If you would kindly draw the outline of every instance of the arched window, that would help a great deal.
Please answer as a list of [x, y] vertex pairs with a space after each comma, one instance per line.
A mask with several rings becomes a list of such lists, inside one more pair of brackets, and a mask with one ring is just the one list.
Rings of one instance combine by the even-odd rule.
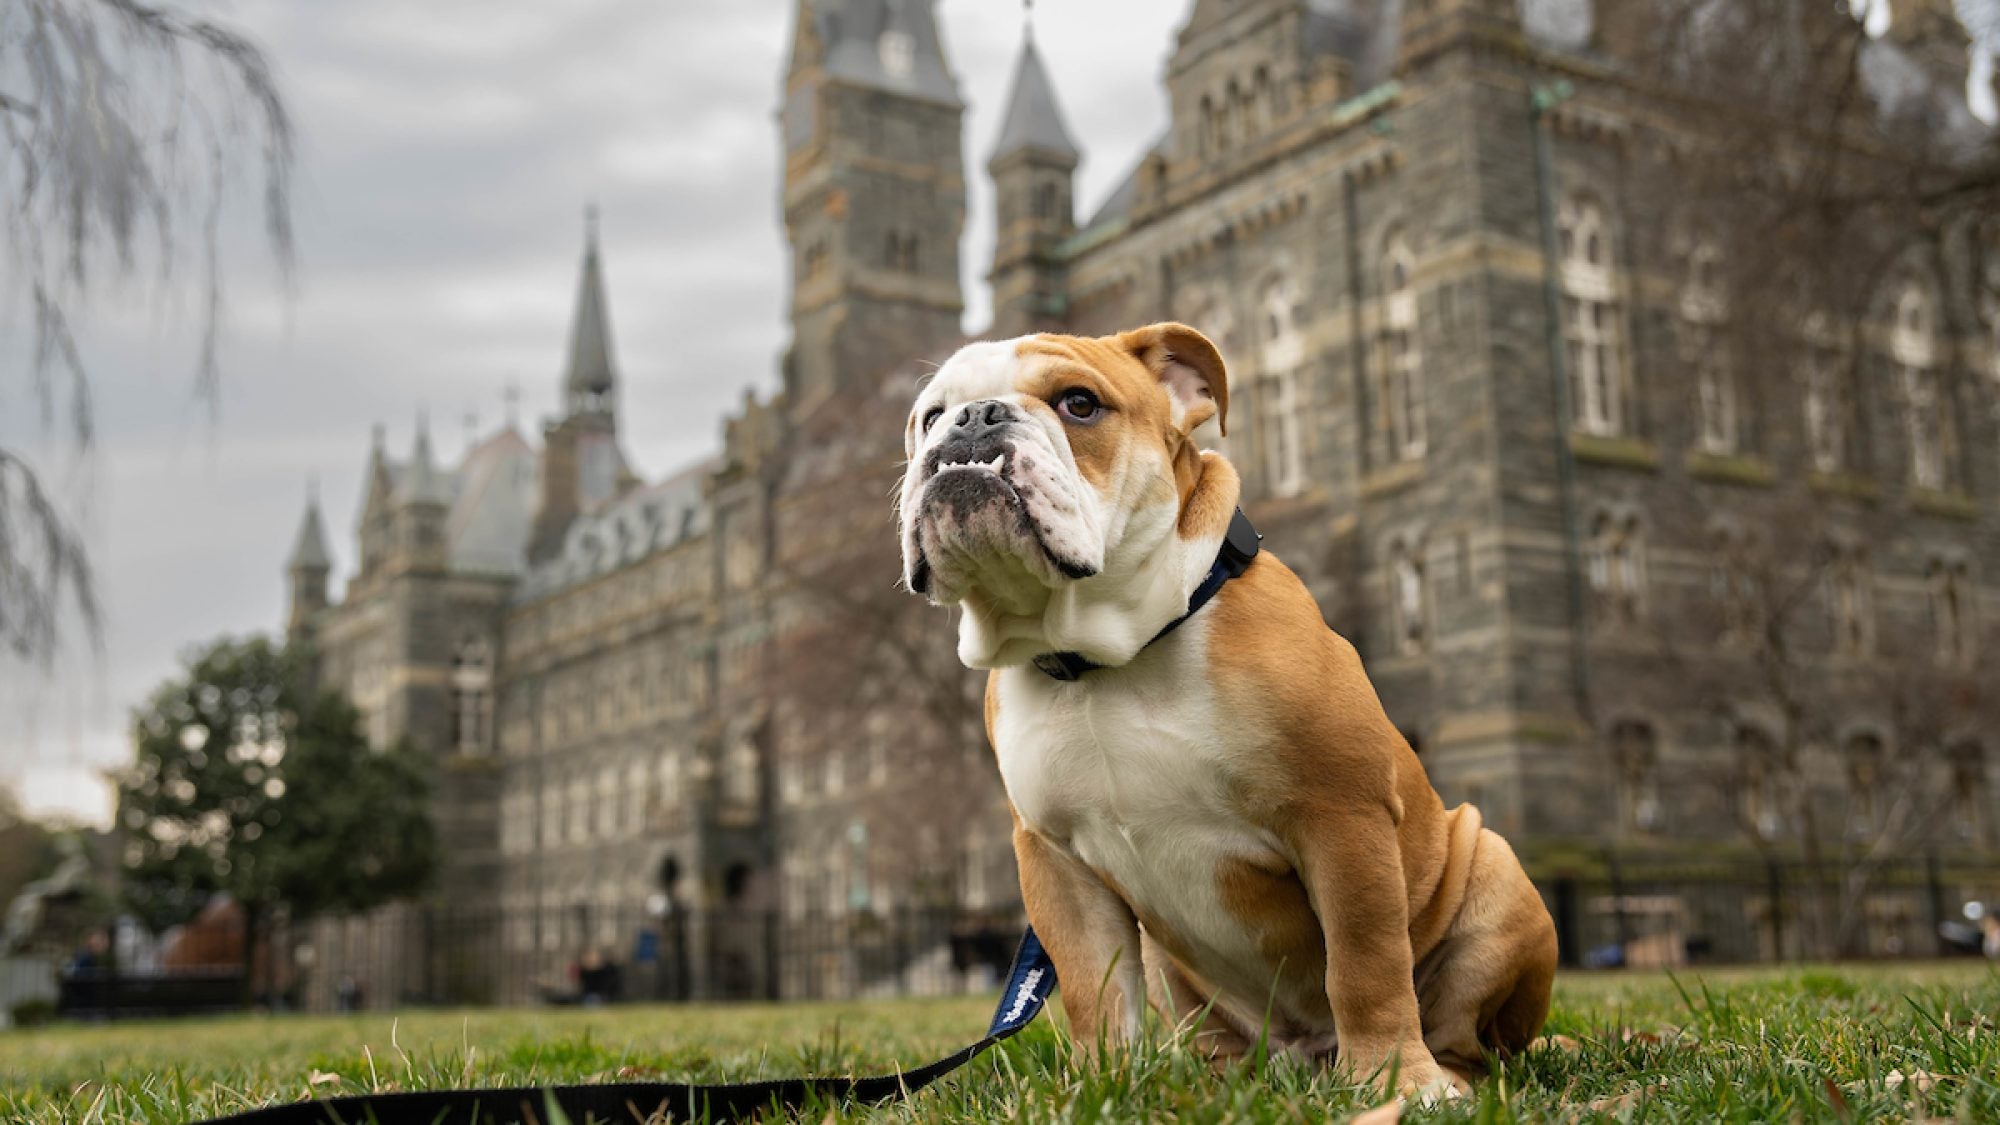
[[1939, 489], [1946, 487], [1949, 452], [1952, 441], [1949, 413], [1937, 368], [1938, 354], [1935, 301], [1922, 283], [1906, 281], [1896, 297], [1890, 350], [1899, 375], [1906, 408], [1911, 480], [1918, 488]]
[[657, 763], [657, 803], [670, 816], [678, 813], [683, 800], [683, 773], [681, 753], [677, 750], [670, 748], [663, 753]]
[[1562, 258], [1561, 275], [1564, 294], [1563, 325], [1574, 428], [1589, 434], [1614, 435], [1623, 432], [1625, 386], [1622, 315], [1612, 244], [1602, 209], [1595, 201], [1580, 196], [1564, 201], [1558, 219]]
[[1272, 91], [1268, 68], [1260, 64], [1254, 72], [1249, 113], [1252, 131], [1260, 134], [1269, 127], [1273, 117]]
[[1736, 526], [1725, 526], [1714, 529], [1711, 539], [1711, 592], [1720, 611], [1722, 640], [1740, 645], [1754, 636], [1764, 620], [1762, 568], [1750, 534]]
[[461, 754], [480, 754], [486, 751], [489, 739], [492, 683], [492, 665], [491, 648], [484, 639], [475, 637], [461, 642], [454, 655], [451, 679], [451, 746]]
[[1389, 572], [1392, 621], [1398, 651], [1405, 654], [1415, 654], [1424, 651], [1428, 643], [1428, 593], [1424, 563], [1419, 548], [1406, 543], [1399, 543], [1392, 549]]
[[1300, 367], [1304, 361], [1304, 346], [1297, 324], [1299, 310], [1296, 286], [1288, 278], [1280, 277], [1265, 286], [1259, 304], [1261, 335], [1262, 372], [1256, 383], [1257, 437], [1266, 487], [1271, 496], [1296, 496], [1304, 487], [1303, 453], [1301, 443]]
[[544, 782], [540, 795], [540, 845], [543, 850], [553, 849], [561, 843], [564, 822], [563, 795], [557, 782], [550, 780]]
[[1738, 392], [1728, 351], [1726, 328], [1729, 307], [1724, 283], [1722, 250], [1712, 238], [1704, 237], [1697, 241], [1688, 255], [1688, 267], [1680, 297], [1682, 361], [1695, 376], [1697, 446], [1704, 452], [1720, 455], [1735, 454], [1739, 444], [1739, 409]]
[[1661, 827], [1662, 809], [1659, 795], [1657, 740], [1651, 725], [1635, 721], [1621, 721], [1613, 726], [1610, 735], [1610, 749], [1616, 777], [1619, 828], [1621, 833], [1650, 832]]
[[1033, 209], [1036, 219], [1050, 221], [1060, 218], [1060, 185], [1051, 182], [1035, 185]]
[[1600, 513], [1593, 522], [1586, 552], [1587, 575], [1595, 603], [1606, 621], [1629, 622], [1640, 617], [1645, 579], [1643, 545], [1637, 516]]
[[567, 801], [567, 835], [571, 843], [578, 843], [588, 840], [590, 833], [590, 816], [591, 810], [589, 782], [580, 775], [571, 779], [568, 786]]
[[1865, 553], [1856, 547], [1834, 547], [1828, 573], [1829, 605], [1834, 634], [1834, 648], [1837, 653], [1850, 658], [1865, 656], [1873, 649], [1874, 623], [1872, 578]]
[[1425, 450], [1425, 405], [1422, 359], [1418, 338], [1418, 307], [1412, 279], [1413, 261], [1406, 237], [1399, 233], [1388, 239], [1383, 259], [1383, 369], [1384, 397], [1391, 458], [1402, 460], [1421, 458]]
[[722, 795], [725, 802], [738, 807], [754, 806], [759, 800], [762, 790], [760, 772], [761, 758], [758, 748], [750, 738], [739, 738], [731, 744], [724, 760]]
[[1927, 575], [1928, 599], [1931, 623], [1937, 646], [1937, 658], [1941, 664], [1951, 667], [1963, 666], [1972, 657], [1972, 631], [1968, 618], [1968, 596], [1970, 588], [1966, 565], [1963, 561], [1935, 558], [1930, 561]]
[[1850, 445], [1854, 431], [1854, 411], [1847, 363], [1833, 331], [1831, 317], [1824, 310], [1811, 313], [1804, 322], [1800, 378], [1805, 388], [1804, 405], [1808, 450], [1813, 468], [1820, 473], [1841, 472], [1852, 464]]
[[1789, 772], [1782, 760], [1777, 742], [1765, 730], [1749, 724], [1738, 726], [1736, 737], [1738, 768], [1741, 778], [1742, 814], [1747, 825], [1759, 839], [1768, 842], [1778, 839], [1785, 829], [1784, 800]]
[[1848, 835], [1854, 839], [1867, 839], [1876, 832], [1879, 822], [1879, 805], [1877, 796], [1886, 780], [1882, 774], [1887, 762], [1882, 741], [1877, 735], [1863, 733], [1849, 737], [1843, 748], [1844, 767], [1848, 793]]
[[618, 837], [620, 824], [619, 815], [620, 809], [618, 775], [616, 769], [607, 767], [599, 772], [596, 788], [596, 835], [601, 839], [611, 839]]
[[1199, 103], [1200, 121], [1199, 148], [1201, 155], [1208, 156], [1219, 150], [1221, 142], [1220, 128], [1212, 95], [1203, 93]]
[[1982, 847], [1990, 844], [1987, 811], [1990, 798], [1984, 747], [1976, 741], [1967, 740], [1953, 745], [1947, 755], [1950, 769], [1949, 790], [1951, 830], [1959, 841]]
[[886, 236], [885, 265], [890, 269], [905, 272], [917, 272], [919, 267], [918, 236], [912, 232], [891, 229]]

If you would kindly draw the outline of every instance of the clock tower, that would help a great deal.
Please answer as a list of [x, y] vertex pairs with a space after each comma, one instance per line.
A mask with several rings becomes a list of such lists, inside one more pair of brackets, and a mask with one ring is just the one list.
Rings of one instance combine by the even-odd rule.
[[791, 253], [791, 322], [795, 332], [785, 364], [785, 386], [794, 410], [802, 410], [855, 380], [876, 376], [901, 363], [951, 347], [962, 337], [958, 249], [966, 209], [961, 137], [962, 102], [943, 54], [932, 0], [798, 0], [794, 40], [781, 113], [784, 166], [783, 214]]

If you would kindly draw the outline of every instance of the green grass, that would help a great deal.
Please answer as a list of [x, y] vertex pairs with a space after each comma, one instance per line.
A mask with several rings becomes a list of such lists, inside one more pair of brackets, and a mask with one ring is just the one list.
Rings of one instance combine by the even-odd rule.
[[[985, 1025], [991, 1001], [973, 998], [782, 1006], [423, 1012], [345, 1017], [254, 1017], [0, 1033], [0, 1122], [188, 1121], [272, 1101], [382, 1089], [648, 1079], [730, 1081], [811, 1073], [874, 1073], [930, 1060], [973, 1039]], [[1965, 1122], [2000, 1122], [2000, 972], [1972, 963], [1864, 968], [1707, 971], [1683, 974], [1569, 975], [1560, 980], [1548, 1035], [1563, 1037], [1508, 1063], [1471, 1098], [1405, 1120], [1847, 1121], [1953, 1119]], [[904, 1120], [1245, 1121], [1340, 1120], [1381, 1100], [1313, 1068], [1282, 1061], [1218, 1073], [1171, 1043], [1152, 1044], [1115, 1068], [1076, 1067], [1059, 1021], [1046, 1020], [904, 1106], [830, 1115]], [[825, 1106], [804, 1115], [805, 1120], [829, 1119]]]

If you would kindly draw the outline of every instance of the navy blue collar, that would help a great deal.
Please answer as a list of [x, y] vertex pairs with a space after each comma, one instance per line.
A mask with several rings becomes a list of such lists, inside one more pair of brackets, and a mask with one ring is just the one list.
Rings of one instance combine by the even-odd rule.
[[[1204, 580], [1190, 596], [1187, 611], [1170, 622], [1147, 642], [1148, 647], [1172, 632], [1196, 613], [1230, 580], [1243, 575], [1259, 552], [1261, 537], [1242, 510], [1238, 507], [1216, 558]], [[1032, 663], [1039, 670], [1055, 680], [1069, 682], [1078, 680], [1085, 674], [1102, 666], [1075, 652], [1051, 652], [1035, 657]]]

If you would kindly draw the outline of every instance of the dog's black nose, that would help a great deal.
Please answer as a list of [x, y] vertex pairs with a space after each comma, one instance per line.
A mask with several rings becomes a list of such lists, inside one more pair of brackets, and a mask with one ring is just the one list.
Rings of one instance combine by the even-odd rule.
[[1020, 414], [1013, 405], [997, 400], [983, 400], [968, 404], [959, 411], [954, 420], [950, 438], [975, 438], [985, 436], [1020, 418]]

